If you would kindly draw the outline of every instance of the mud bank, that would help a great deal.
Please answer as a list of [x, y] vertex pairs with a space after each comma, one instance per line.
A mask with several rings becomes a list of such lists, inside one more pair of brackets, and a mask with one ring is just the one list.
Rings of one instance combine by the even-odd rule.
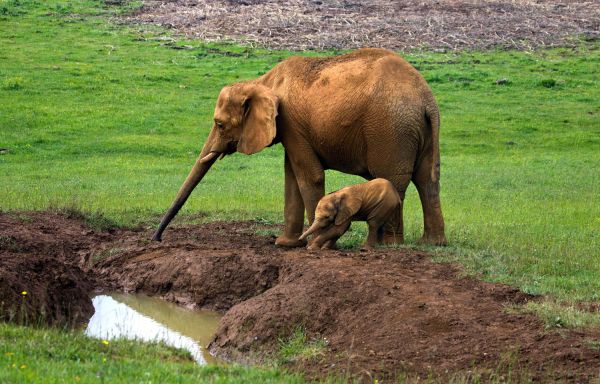
[[65, 326], [71, 327], [83, 324], [90, 318], [94, 311], [90, 298], [94, 286], [93, 279], [80, 268], [80, 252], [98, 242], [86, 236], [92, 232], [82, 223], [62, 215], [54, 215], [31, 213], [5, 214], [0, 213], [0, 320], [9, 321], [36, 326], [40, 325]]
[[[216, 223], [171, 227], [161, 243], [149, 242], [150, 230], [122, 230], [98, 233], [87, 228], [80, 220], [54, 214], [28, 214], [36, 220], [22, 221], [17, 214], [0, 214], [1, 237], [11, 236], [20, 247], [20, 255], [31, 253], [32, 259], [45, 254], [84, 272], [98, 290], [136, 292], [162, 297], [179, 304], [217, 310], [225, 314], [209, 347], [212, 352], [226, 359], [250, 363], [270, 360], [278, 348], [277, 339], [290, 335], [296, 326], [303, 326], [310, 338], [327, 339], [328, 343], [318, 358], [287, 363], [289, 368], [301, 371], [311, 378], [351, 374], [369, 380], [373, 378], [394, 378], [401, 374], [417, 377], [451, 378], [470, 370], [484, 377], [512, 370], [541, 381], [594, 382], [600, 371], [600, 351], [590, 342], [600, 339], [599, 330], [573, 331], [548, 330], [534, 315], [508, 313], [507, 306], [535, 299], [504, 285], [486, 283], [462, 276], [460, 268], [453, 265], [432, 263], [427, 254], [404, 250], [380, 250], [370, 253], [335, 251], [312, 253], [303, 249], [287, 250], [274, 247], [272, 237], [256, 235], [257, 230], [266, 228], [258, 223]], [[11, 228], [36, 240], [35, 246], [11, 234]], [[4, 242], [0, 253], [5, 257]]]

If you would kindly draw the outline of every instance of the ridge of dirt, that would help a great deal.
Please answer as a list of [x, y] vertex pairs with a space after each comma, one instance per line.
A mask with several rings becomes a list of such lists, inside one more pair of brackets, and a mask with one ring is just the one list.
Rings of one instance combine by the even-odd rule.
[[[317, 380], [331, 375], [354, 376], [370, 382], [373, 378], [394, 379], [402, 373], [416, 379], [433, 377], [447, 380], [467, 371], [485, 378], [519, 372], [523, 377], [504, 377], [516, 381], [555, 381], [589, 383], [600, 378], [600, 351], [591, 344], [600, 340], [600, 330], [546, 330], [544, 324], [533, 314], [515, 314], [505, 310], [509, 306], [535, 299], [513, 288], [464, 277], [457, 265], [432, 263], [427, 254], [410, 250], [382, 249], [372, 252], [288, 250], [274, 247], [273, 237], [256, 235], [265, 226], [255, 222], [218, 222], [170, 227], [162, 243], [150, 242], [151, 231], [121, 229], [110, 232], [98, 232], [90, 229], [79, 219], [55, 213], [34, 213], [0, 213], [0, 277], [10, 275], [16, 262], [25, 280], [33, 296], [85, 306], [83, 301], [72, 302], [72, 296], [89, 294], [86, 280], [97, 290], [139, 292], [162, 297], [183, 305], [215, 309], [225, 314], [209, 348], [219, 356], [240, 362], [259, 362], [271, 359], [277, 354], [279, 339], [289, 336], [297, 326], [303, 326], [310, 338], [327, 340], [327, 345], [317, 359], [291, 361], [287, 366]], [[65, 284], [73, 290], [49, 290], [47, 282], [62, 281], [61, 265], [71, 271], [75, 284]], [[11, 289], [0, 289], [0, 302], [24, 288], [13, 284]]]
[[555, 46], [574, 46], [580, 38], [595, 40], [600, 36], [600, 9], [594, 1], [503, 0], [491, 1], [465, 0], [394, 1], [378, 0], [293, 0], [289, 1], [277, 0], [145, 0], [142, 8], [128, 17], [129, 21], [162, 25], [188, 37], [211, 41], [232, 41], [246, 45], [257, 45], [278, 49], [350, 49], [364, 47], [379, 47], [398, 50], [421, 48], [446, 50], [503, 48], [526, 49]]

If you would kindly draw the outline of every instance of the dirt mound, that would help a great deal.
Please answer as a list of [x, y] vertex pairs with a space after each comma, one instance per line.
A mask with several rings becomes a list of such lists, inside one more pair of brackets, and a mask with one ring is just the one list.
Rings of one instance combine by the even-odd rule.
[[[236, 360], [242, 360], [256, 351], [273, 349], [278, 338], [292, 333], [292, 326], [302, 325], [312, 336], [328, 340], [329, 347], [323, 359], [307, 364], [315, 377], [348, 372], [366, 378], [394, 378], [399, 371], [423, 377], [446, 377], [448, 373], [471, 367], [485, 377], [511, 366], [519, 374], [546, 380], [590, 380], [600, 367], [600, 353], [585, 347], [585, 334], [548, 332], [537, 318], [531, 315], [507, 313], [505, 306], [522, 303], [530, 297], [509, 287], [459, 277], [459, 270], [451, 265], [430, 263], [426, 255], [412, 252], [383, 252], [361, 255], [333, 252], [323, 255], [287, 255], [280, 271], [279, 283], [267, 292], [235, 306], [226, 313], [215, 338], [210, 347], [211, 352]], [[589, 374], [591, 367], [596, 367], [595, 373]], [[306, 369], [305, 363], [299, 362], [300, 367]]]
[[416, 48], [459, 49], [474, 49], [498, 47], [525, 49], [538, 47], [574, 45], [579, 38], [597, 39], [600, 31], [600, 9], [594, 1], [564, 1], [530, 0], [510, 1], [441, 0], [426, 1], [344, 0], [313, 1], [303, 0], [235, 0], [206, 1], [190, 0], [145, 0], [144, 7], [129, 20], [166, 26], [188, 36], [210, 41], [234, 41], [242, 44], [291, 49], [346, 49], [364, 47], [379, 47], [404, 50]]
[[290, 365], [316, 378], [331, 374], [348, 373], [368, 377], [391, 378], [402, 372], [423, 377], [434, 376], [446, 377], [472, 366], [483, 376], [520, 367], [519, 372], [543, 380], [590, 381], [600, 370], [600, 351], [592, 349], [589, 341], [600, 338], [600, 332], [562, 332], [547, 330], [537, 317], [527, 314], [510, 314], [506, 307], [533, 299], [512, 287], [461, 277], [461, 268], [448, 264], [431, 263], [427, 254], [405, 250], [381, 250], [369, 253], [335, 251], [312, 253], [303, 249], [285, 250], [273, 246], [274, 238], [256, 235], [257, 229], [263, 229], [259, 223], [232, 223], [216, 222], [198, 226], [185, 226], [171, 229], [162, 243], [147, 243], [151, 233], [132, 233], [115, 254], [94, 267], [98, 277], [111, 289], [122, 289], [162, 296], [185, 305], [206, 307], [226, 312], [210, 348], [212, 352], [226, 359], [251, 363], [270, 357], [278, 347], [278, 339], [290, 335], [296, 326], [302, 326], [311, 337], [327, 339], [329, 343], [322, 357], [314, 361], [300, 361]]
[[33, 325], [76, 326], [88, 321], [94, 311], [90, 297], [94, 284], [88, 277], [75, 263], [80, 257], [78, 251], [82, 248], [81, 243], [86, 233], [92, 232], [82, 223], [71, 220], [63, 215], [31, 213], [0, 214], [0, 320], [13, 321], [24, 324]]
[[[293, 360], [288, 366], [316, 379], [332, 374], [351, 374], [366, 378], [393, 378], [405, 373], [413, 377], [452, 378], [454, 374], [500, 378], [503, 374], [506, 380], [523, 381], [530, 378], [544, 381], [593, 382], [600, 371], [600, 351], [594, 346], [600, 338], [600, 330], [566, 331], [548, 330], [534, 315], [510, 313], [506, 307], [533, 299], [513, 288], [462, 277], [460, 268], [453, 265], [432, 263], [426, 254], [414, 251], [385, 249], [367, 253], [338, 251], [312, 253], [303, 249], [286, 250], [273, 246], [274, 237], [256, 235], [257, 231], [279, 231], [257, 223], [215, 223], [171, 227], [162, 243], [150, 242], [151, 230], [93, 231], [80, 219], [62, 215], [38, 214], [0, 214], [0, 277], [16, 283], [2, 284], [1, 298], [11, 297], [13, 303], [35, 298], [63, 303], [46, 312], [61, 312], [66, 302], [81, 309], [79, 317], [87, 313], [87, 301], [77, 298], [89, 294], [84, 269], [97, 289], [108, 291], [120, 290], [157, 295], [184, 305], [216, 309], [225, 313], [219, 329], [210, 345], [212, 351], [223, 357], [239, 361], [253, 362], [271, 358], [279, 348], [278, 340], [289, 336], [297, 326], [303, 327], [310, 338], [329, 341], [315, 360]], [[29, 291], [24, 299], [22, 290]]]

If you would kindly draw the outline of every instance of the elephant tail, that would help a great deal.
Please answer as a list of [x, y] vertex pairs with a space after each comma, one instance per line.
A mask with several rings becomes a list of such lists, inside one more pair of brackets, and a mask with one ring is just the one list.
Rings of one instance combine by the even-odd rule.
[[435, 184], [435, 183], [439, 182], [440, 176], [440, 159], [439, 138], [440, 120], [439, 111], [434, 102], [433, 105], [429, 104], [426, 107], [426, 117], [431, 129], [432, 149], [431, 181]]

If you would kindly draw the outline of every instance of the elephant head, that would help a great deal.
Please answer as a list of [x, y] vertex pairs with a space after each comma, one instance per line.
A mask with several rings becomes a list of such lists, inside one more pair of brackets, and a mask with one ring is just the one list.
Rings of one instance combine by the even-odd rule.
[[153, 240], [160, 241], [163, 232], [185, 203], [191, 193], [217, 159], [237, 151], [246, 154], [253, 154], [272, 144], [276, 134], [276, 119], [278, 107], [278, 99], [270, 89], [259, 84], [251, 83], [240, 83], [224, 87], [220, 93], [215, 107], [213, 127], [193, 167], [184, 181], [171, 206], [161, 221], [159, 227], [153, 236]]
[[310, 235], [318, 231], [322, 231], [333, 225], [339, 226], [347, 223], [360, 210], [361, 204], [360, 199], [346, 189], [329, 194], [323, 197], [319, 202], [315, 211], [315, 218], [313, 224], [300, 236], [299, 240], [304, 240]]

